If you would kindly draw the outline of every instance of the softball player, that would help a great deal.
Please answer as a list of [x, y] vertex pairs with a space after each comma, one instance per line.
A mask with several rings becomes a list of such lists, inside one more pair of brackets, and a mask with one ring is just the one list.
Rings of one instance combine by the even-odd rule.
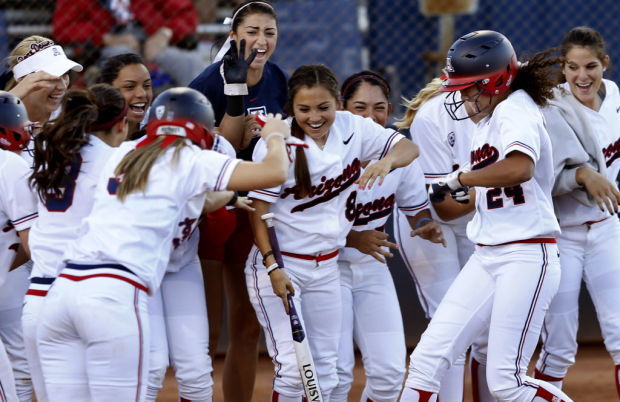
[[120, 90], [128, 105], [127, 117], [128, 121], [128, 138], [133, 139], [142, 134], [140, 130], [141, 124], [144, 120], [153, 98], [152, 81], [149, 71], [142, 57], [136, 54], [131, 53], [129, 54], [122, 54], [108, 58], [102, 65], [98, 82], [109, 84]]
[[[19, 247], [29, 256], [28, 241], [30, 227], [37, 217], [36, 208], [36, 201], [27, 181], [30, 173], [30, 168], [22, 158], [15, 154], [25, 148], [30, 138], [27, 113], [22, 101], [14, 95], [4, 91], [0, 91], [0, 142], [2, 150], [0, 150], [0, 215], [4, 223], [2, 232], [0, 232], [0, 259], [1, 263], [0, 276], [0, 292], [4, 299], [11, 290], [3, 286], [7, 275], [7, 271], [19, 265], [17, 258]], [[0, 400], [14, 402], [19, 401], [16, 388], [13, 370], [3, 343], [0, 341]]]
[[[57, 114], [63, 97], [69, 85], [69, 70], [82, 71], [82, 66], [65, 57], [63, 49], [48, 38], [34, 35], [26, 38], [15, 46], [8, 58], [8, 64], [15, 79], [7, 84], [11, 92], [21, 99], [33, 124], [33, 134], [37, 134], [43, 126]], [[24, 344], [21, 321], [25, 294], [29, 285], [28, 277], [33, 263], [29, 262], [9, 273], [4, 289], [0, 290], [2, 297], [0, 301], [0, 336], [4, 341], [15, 372], [17, 390], [21, 401], [31, 401], [33, 397], [33, 387]], [[33, 150], [33, 139], [21, 154], [29, 166], [32, 166]]]
[[[466, 116], [477, 123], [471, 148], [470, 171], [460, 170], [447, 175], [445, 179], [431, 185], [431, 196], [458, 190], [455, 196], [465, 193], [464, 186], [475, 187], [476, 213], [467, 228], [468, 237], [476, 244], [475, 251], [446, 293], [412, 356], [402, 401], [436, 401], [441, 379], [448, 368], [484, 330], [488, 328], [487, 380], [492, 393], [499, 401], [571, 401], [569, 397], [550, 384], [526, 376], [527, 365], [537, 343], [545, 313], [558, 286], [560, 277], [559, 258], [555, 237], [560, 233], [552, 205], [553, 168], [550, 141], [544, 128], [542, 115], [538, 106], [545, 104], [553, 84], [544, 74], [550, 71], [545, 54], [538, 54], [519, 68], [512, 44], [502, 35], [493, 31], [476, 31], [459, 38], [448, 51], [446, 70], [449, 75], [442, 88], [449, 93], [445, 101], [446, 108], [453, 119], [460, 119], [457, 113], [466, 101], [474, 110]], [[456, 99], [452, 94], [461, 91], [461, 99]]]
[[[342, 301], [342, 325], [337, 366], [339, 381], [331, 395], [330, 402], [347, 401], [353, 378], [353, 370], [355, 363], [353, 339], [361, 350], [367, 382], [360, 401], [396, 401], [400, 393], [405, 373], [406, 348], [402, 318], [393, 280], [383, 256], [391, 256], [381, 246], [396, 246], [386, 241], [387, 235], [384, 231], [384, 226], [396, 205], [408, 217], [415, 235], [440, 243], [443, 239], [440, 227], [430, 217], [429, 203], [422, 172], [416, 160], [405, 167], [393, 170], [388, 174], [382, 184], [367, 190], [353, 191], [347, 200], [346, 218], [353, 222], [353, 229], [347, 237], [347, 246], [341, 250], [338, 259]], [[384, 126], [392, 109], [388, 101], [390, 89], [384, 78], [372, 71], [363, 71], [350, 77], [343, 83], [341, 92], [344, 109], [364, 117], [371, 117], [375, 122]]]
[[[147, 401], [155, 401], [158, 393], [162, 386], [169, 363], [174, 369], [181, 400], [196, 402], [211, 401], [213, 392], [212, 363], [209, 351], [209, 329], [202, 273], [198, 256], [199, 233], [196, 229], [187, 241], [173, 251], [160, 287], [154, 295], [150, 297], [148, 305], [151, 337], [150, 348], [149, 373], [147, 389]], [[211, 149], [234, 159], [236, 153], [230, 144], [222, 136], [216, 135]], [[246, 208], [241, 199], [246, 197], [239, 197], [239, 201], [234, 205]], [[227, 200], [231, 199], [232, 192], [228, 196]]]
[[87, 90], [72, 90], [68, 92], [63, 104], [63, 110], [53, 126], [49, 126], [36, 136], [32, 180], [33, 186], [39, 196], [38, 209], [39, 219], [35, 222], [31, 231], [30, 244], [34, 264], [30, 277], [30, 286], [26, 292], [22, 317], [22, 324], [28, 361], [38, 401], [48, 401], [36, 343], [36, 328], [45, 297], [60, 269], [62, 256], [69, 244], [77, 239], [79, 226], [84, 218], [89, 215], [94, 201], [93, 195], [100, 172], [115, 148], [125, 140], [127, 132], [126, 103], [118, 90], [106, 84], [98, 84]]
[[596, 309], [606, 347], [615, 365], [615, 381], [620, 393], [620, 274], [620, 223], [612, 215], [618, 212], [620, 196], [615, 180], [620, 171], [620, 94], [616, 84], [602, 77], [609, 62], [603, 39], [597, 31], [586, 27], [577, 27], [565, 36], [561, 46], [563, 83], [555, 91], [555, 97], [550, 107], [543, 110], [554, 149], [556, 180], [554, 191], [554, 205], [563, 232], [558, 240], [561, 258], [562, 274], [559, 290], [552, 303], [546, 316], [542, 334], [544, 343], [536, 368], [535, 377], [549, 381], [560, 388], [567, 370], [574, 362], [577, 349], [578, 302], [582, 278], [586, 284]]
[[80, 237], [70, 245], [63, 258], [65, 265], [47, 296], [37, 334], [37, 342], [50, 401], [82, 400], [143, 400], [147, 366], [149, 330], [146, 309], [146, 294], [155, 292], [159, 286], [173, 249], [178, 247], [190, 237], [204, 205], [206, 191], [216, 191], [225, 189], [240, 190], [276, 185], [283, 181], [288, 164], [282, 138], [287, 135], [288, 127], [276, 117], [267, 122], [262, 133], [271, 147], [267, 156], [262, 163], [239, 162], [207, 149], [212, 145], [213, 113], [208, 100], [196, 91], [185, 88], [174, 88], [164, 92], [153, 102], [151, 119], [147, 127], [147, 138], [135, 145], [126, 142], [110, 159], [102, 171], [95, 195], [93, 210], [80, 226]]
[[[310, 147], [305, 150], [301, 148], [289, 155], [295, 162], [290, 166], [286, 182], [281, 186], [251, 192], [256, 212], [252, 214], [256, 243], [248, 258], [246, 276], [249, 295], [265, 333], [268, 349], [275, 366], [273, 400], [301, 402], [303, 389], [294, 351], [289, 319], [286, 315], [286, 294], [293, 293], [300, 317], [303, 321], [316, 366], [319, 382], [324, 399], [328, 400], [338, 381], [336, 365], [342, 314], [337, 256], [353, 223], [347, 219], [347, 201], [359, 183], [359, 189], [371, 186], [378, 177], [382, 181], [391, 169], [408, 165], [417, 155], [417, 147], [393, 130], [386, 129], [368, 119], [343, 111], [337, 111], [339, 95], [337, 80], [328, 68], [316, 64], [297, 68], [288, 83], [290, 97], [287, 108], [292, 118], [292, 132], [297, 138], [304, 139]], [[272, 254], [266, 228], [260, 217], [270, 211], [275, 214], [276, 228], [285, 264], [285, 271], [278, 267]], [[264, 143], [259, 142], [254, 153], [254, 160], [262, 160], [265, 151]], [[361, 161], [379, 159], [371, 165], [361, 175]]]
[[[198, 90], [207, 96], [213, 104], [217, 126], [224, 137], [232, 143], [239, 152], [239, 159], [251, 160], [256, 141], [258, 125], [252, 119], [251, 114], [282, 113], [287, 95], [287, 75], [281, 68], [270, 60], [276, 49], [279, 35], [276, 11], [269, 1], [248, 0], [240, 3], [225, 23], [229, 28], [227, 40], [212, 64], [190, 83], [190, 87]], [[238, 402], [251, 402], [258, 358], [258, 344], [260, 328], [244, 285], [244, 273], [245, 263], [253, 242], [253, 236], [247, 212], [239, 209], [229, 210], [224, 209], [208, 215], [201, 225], [200, 255], [204, 269], [211, 338], [211, 352], [216, 353], [224, 309], [228, 326], [228, 344], [226, 349], [223, 380], [224, 399]], [[245, 89], [241, 92], [227, 90], [239, 84]], [[221, 71], [224, 67], [228, 70], [222, 75]]]
[[[413, 279], [421, 305], [428, 319], [432, 317], [448, 288], [473, 252], [474, 244], [466, 237], [466, 225], [474, 213], [469, 211], [463, 216], [456, 217], [467, 205], [459, 204], [449, 196], [440, 202], [432, 203], [433, 217], [438, 220], [447, 243], [447, 249], [410, 235], [410, 227], [406, 215], [397, 210], [394, 215], [394, 232], [401, 256]], [[450, 118], [444, 107], [444, 96], [439, 96], [442, 79], [436, 78], [427, 84], [416, 97], [407, 102], [408, 109], [404, 119], [396, 124], [400, 127], [409, 129], [412, 140], [421, 148], [420, 164], [428, 186], [434, 180], [442, 178], [453, 171], [469, 165], [471, 138], [473, 123], [468, 119], [457, 121]], [[465, 353], [448, 370], [442, 380], [439, 395], [440, 400], [463, 400]], [[466, 111], [458, 111], [464, 115]]]

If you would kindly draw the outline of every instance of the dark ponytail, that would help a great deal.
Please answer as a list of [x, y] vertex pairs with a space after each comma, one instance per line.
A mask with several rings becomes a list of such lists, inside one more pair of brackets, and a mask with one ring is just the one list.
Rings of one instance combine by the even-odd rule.
[[[94, 127], [105, 125], [125, 111], [125, 101], [118, 90], [106, 84], [97, 84], [86, 90], [82, 89], [72, 89], [67, 92], [63, 100], [62, 111], [59, 117], [53, 123], [47, 124], [41, 132], [34, 139], [34, 165], [30, 181], [44, 203], [49, 195], [62, 196], [63, 181], [68, 175], [67, 168], [79, 156], [81, 148], [89, 142], [88, 132]], [[111, 128], [102, 131], [109, 132]]]
[[555, 76], [557, 68], [561, 61], [559, 57], [552, 55], [558, 51], [554, 48], [539, 52], [530, 57], [526, 62], [522, 62], [514, 81], [511, 86], [511, 91], [516, 91], [522, 89], [531, 97], [538, 106], [545, 106], [548, 100], [553, 97], [552, 91], [556, 84]]

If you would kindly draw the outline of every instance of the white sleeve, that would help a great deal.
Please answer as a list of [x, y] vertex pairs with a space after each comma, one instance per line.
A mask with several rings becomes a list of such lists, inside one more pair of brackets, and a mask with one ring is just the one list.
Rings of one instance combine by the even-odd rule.
[[7, 159], [6, 162], [0, 171], [0, 183], [1, 201], [6, 214], [17, 231], [24, 230], [30, 228], [37, 216], [37, 204], [36, 195], [28, 183], [28, 178], [32, 171], [29, 167], [26, 161], [19, 156], [8, 151], [1, 151], [8, 153], [3, 156]]
[[396, 201], [398, 209], [407, 215], [413, 216], [422, 210], [429, 207], [429, 201], [422, 170], [416, 159], [410, 164], [402, 169], [399, 185], [396, 192]]
[[354, 125], [358, 126], [354, 130], [361, 134], [362, 151], [360, 157], [360, 161], [373, 160], [378, 160], [384, 157], [393, 147], [396, 143], [406, 137], [392, 129], [386, 128], [376, 123], [370, 118], [363, 118], [358, 116], [354, 116]]
[[539, 159], [541, 143], [540, 136], [540, 131], [543, 124], [542, 115], [539, 109], [516, 107], [519, 106], [512, 103], [507, 107], [503, 108], [499, 111], [499, 130], [501, 133], [501, 137], [504, 155], [508, 155], [510, 152], [517, 151], [527, 155], [536, 163]]
[[[282, 185], [270, 188], [253, 190], [249, 192], [248, 197], [258, 199], [266, 202], [271, 203], [275, 202], [279, 197], [281, 190]], [[264, 140], [260, 139], [257, 143], [254, 149], [252, 158], [254, 162], [262, 161], [267, 154], [267, 148]]]
[[434, 179], [442, 178], [453, 171], [453, 157], [447, 143], [438, 137], [442, 132], [433, 120], [429, 118], [421, 110], [414, 119], [410, 128], [411, 139], [417, 144], [420, 150], [420, 155], [418, 159], [425, 178], [429, 184]]
[[234, 148], [230, 142], [221, 135], [216, 134], [214, 141], [213, 150], [225, 155], [229, 156], [231, 158], [236, 158], [236, 152]]
[[191, 169], [191, 180], [192, 188], [198, 189], [199, 192], [210, 191], [219, 191], [226, 190], [231, 177], [240, 160], [232, 158], [211, 150], [201, 150], [196, 152], [194, 159], [194, 165]]

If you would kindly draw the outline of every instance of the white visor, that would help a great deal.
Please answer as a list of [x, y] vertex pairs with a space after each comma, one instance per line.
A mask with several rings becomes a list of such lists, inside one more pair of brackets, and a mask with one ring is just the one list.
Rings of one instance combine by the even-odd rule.
[[54, 76], [59, 77], [65, 74], [70, 70], [79, 72], [83, 70], [83, 66], [67, 58], [61, 46], [56, 45], [44, 49], [38, 52], [18, 63], [13, 68], [13, 74], [16, 80], [33, 72], [44, 71]]

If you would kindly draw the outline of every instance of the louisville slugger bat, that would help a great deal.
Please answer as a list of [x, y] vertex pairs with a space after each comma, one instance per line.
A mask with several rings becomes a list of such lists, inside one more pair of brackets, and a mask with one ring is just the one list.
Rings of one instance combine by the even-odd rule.
[[[306, 335], [296, 310], [292, 296], [288, 293], [287, 298], [289, 309], [289, 316], [295, 353], [306, 397], [308, 401], [312, 401], [323, 402], [323, 400], [318, 381], [318, 377]], [[267, 225], [268, 233], [274, 257], [279, 267], [284, 268], [284, 266], [273, 222], [274, 214], [269, 213], [261, 216]]]

